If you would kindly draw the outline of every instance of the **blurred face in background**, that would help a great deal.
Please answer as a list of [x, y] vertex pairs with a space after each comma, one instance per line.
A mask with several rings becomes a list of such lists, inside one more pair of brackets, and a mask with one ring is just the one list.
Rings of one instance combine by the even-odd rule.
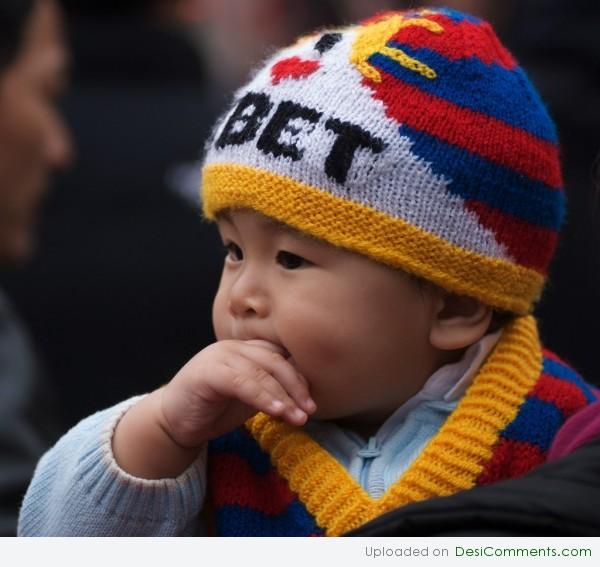
[[238, 87], [247, 80], [249, 72], [275, 49], [289, 44], [298, 36], [326, 23], [333, 23], [328, 16], [325, 23], [318, 18], [328, 10], [322, 6], [329, 4], [330, 0], [163, 0], [156, 3], [160, 17], [164, 20], [170, 18], [186, 25], [190, 38], [200, 49], [203, 61], [210, 67], [212, 79], [221, 89], [228, 92]]
[[23, 29], [20, 48], [15, 58], [0, 74], [0, 263], [17, 262], [28, 259], [34, 247], [34, 231], [38, 209], [52, 171], [67, 166], [71, 159], [71, 141], [63, 120], [57, 109], [57, 101], [64, 89], [68, 56], [63, 35], [61, 14], [55, 0], [36, 0]]

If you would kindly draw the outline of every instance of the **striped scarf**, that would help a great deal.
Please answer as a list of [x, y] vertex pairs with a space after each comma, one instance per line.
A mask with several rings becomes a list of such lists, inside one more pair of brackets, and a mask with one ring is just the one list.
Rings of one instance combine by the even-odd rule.
[[509, 325], [461, 401], [421, 454], [380, 499], [372, 499], [338, 462], [303, 431], [263, 414], [256, 414], [246, 425], [211, 442], [209, 446], [208, 475], [208, 507], [214, 529], [218, 535], [241, 536], [281, 536], [340, 535], [390, 510], [410, 503], [451, 494], [474, 487], [521, 476], [544, 462], [555, 435], [567, 418], [596, 399], [597, 393], [572, 369], [551, 352], [541, 347], [534, 317], [520, 317]]

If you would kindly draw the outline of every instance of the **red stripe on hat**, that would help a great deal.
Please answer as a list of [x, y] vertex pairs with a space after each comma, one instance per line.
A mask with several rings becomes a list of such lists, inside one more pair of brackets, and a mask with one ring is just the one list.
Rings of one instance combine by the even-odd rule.
[[380, 11], [371, 16], [370, 16], [359, 21], [360, 26], [364, 26], [376, 23], [382, 20], [390, 18], [391, 16], [400, 15], [402, 14], [402, 12], [385, 10], [384, 11]]
[[509, 253], [517, 263], [537, 271], [545, 276], [549, 262], [552, 257], [558, 238], [557, 232], [546, 228], [535, 225], [491, 207], [480, 201], [472, 200], [466, 200], [465, 204], [467, 209], [476, 213], [482, 226], [494, 232], [497, 241], [507, 247]]
[[442, 14], [434, 15], [427, 15], [427, 19], [437, 22], [444, 28], [443, 33], [434, 33], [420, 26], [410, 26], [402, 28], [389, 39], [402, 43], [414, 48], [429, 48], [452, 61], [472, 57], [476, 57], [487, 65], [494, 63], [508, 70], [514, 69], [518, 64], [510, 53], [500, 42], [488, 22], [482, 22], [478, 25], [468, 21], [457, 22]]
[[508, 167], [557, 189], [562, 188], [562, 177], [559, 164], [558, 149], [554, 144], [541, 140], [526, 132], [485, 114], [460, 107], [443, 99], [423, 92], [417, 87], [408, 84], [380, 70], [384, 80], [379, 83], [364, 79], [363, 83], [374, 91], [374, 96], [383, 102], [386, 108], [386, 114], [400, 123], [405, 123], [411, 127], [425, 132], [449, 143], [453, 144], [502, 166]]
[[273, 515], [284, 513], [291, 502], [295, 500], [296, 496], [290, 489], [286, 480], [280, 477], [272, 467], [265, 475], [257, 474], [246, 460], [235, 454], [219, 453], [211, 456], [209, 460], [209, 477], [219, 478], [219, 482], [208, 483], [211, 493], [212, 506], [217, 507], [228, 505], [238, 505], [244, 507], [249, 507], [266, 514]]

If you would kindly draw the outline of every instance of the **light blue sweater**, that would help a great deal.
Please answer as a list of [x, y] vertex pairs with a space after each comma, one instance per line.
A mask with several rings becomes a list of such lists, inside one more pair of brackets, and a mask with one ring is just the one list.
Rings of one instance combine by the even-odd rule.
[[[68, 432], [40, 461], [25, 497], [19, 520], [18, 535], [23, 536], [180, 536], [202, 534], [202, 527], [198, 517], [203, 505], [206, 485], [206, 451], [177, 479], [146, 480], [133, 477], [119, 467], [113, 456], [111, 442], [114, 430], [119, 420], [129, 407], [138, 401], [139, 396], [88, 417]], [[499, 337], [500, 331], [471, 346], [459, 362], [442, 367], [430, 377], [420, 392], [400, 407], [368, 441], [331, 423], [311, 421], [305, 426], [308, 433], [338, 460], [372, 497], [378, 498], [393, 484], [415, 459], [455, 407]]]

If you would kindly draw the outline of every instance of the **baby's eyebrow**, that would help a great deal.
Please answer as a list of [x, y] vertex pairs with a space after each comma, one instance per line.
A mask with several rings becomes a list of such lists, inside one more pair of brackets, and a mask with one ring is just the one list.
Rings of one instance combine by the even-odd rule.
[[[286, 234], [293, 236], [306, 241], [315, 242], [321, 242], [320, 240], [295, 228], [292, 227], [281, 221], [264, 215], [259, 215], [259, 221], [265, 229], [271, 232]], [[223, 211], [218, 214], [218, 220], [222, 220], [230, 224], [235, 226], [230, 214], [229, 211]]]
[[306, 242], [322, 242], [319, 239], [288, 225], [281, 221], [267, 217], [263, 217], [261, 220], [263, 223], [265, 229], [276, 233], [285, 234], [297, 238]]
[[293, 228], [278, 220], [267, 217], [265, 217], [261, 220], [266, 229], [272, 230], [278, 232], [285, 232], [294, 234], [299, 236], [303, 236], [298, 230]]

